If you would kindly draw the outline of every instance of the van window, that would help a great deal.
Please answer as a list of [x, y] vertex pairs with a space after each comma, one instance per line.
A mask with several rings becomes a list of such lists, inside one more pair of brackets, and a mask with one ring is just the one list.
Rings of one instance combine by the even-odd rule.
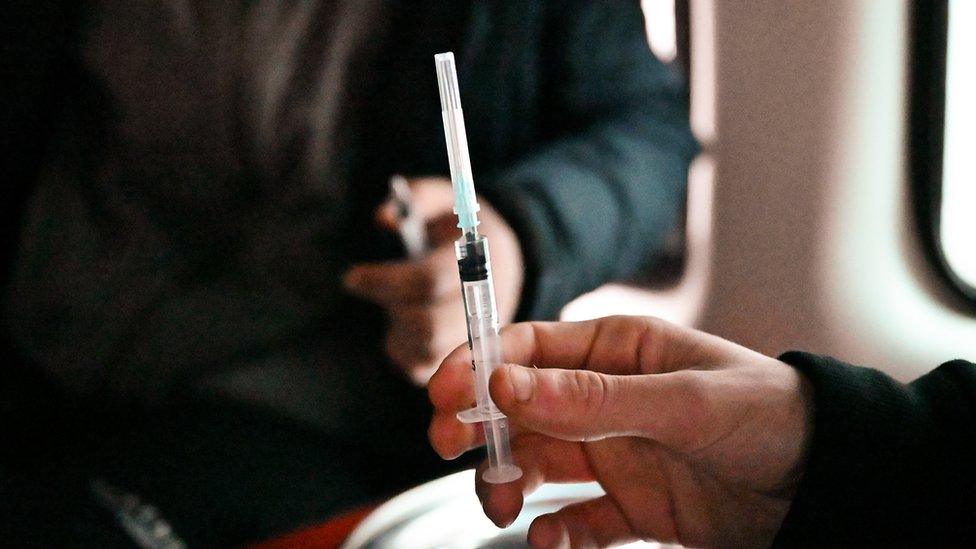
[[976, 50], [976, 36], [971, 27], [976, 18], [976, 3], [971, 0], [934, 0], [913, 3], [909, 141], [910, 166], [916, 218], [926, 253], [951, 290], [961, 297], [976, 311], [976, 151], [976, 80], [972, 66], [972, 55]]
[[[976, 3], [971, 0], [949, 0], [946, 61], [944, 135], [940, 240], [948, 265], [959, 278], [971, 286], [976, 286], [976, 78], [973, 63], [973, 55], [976, 51], [976, 35], [971, 26], [976, 20]], [[968, 23], [968, 29], [964, 29], [964, 21]]]

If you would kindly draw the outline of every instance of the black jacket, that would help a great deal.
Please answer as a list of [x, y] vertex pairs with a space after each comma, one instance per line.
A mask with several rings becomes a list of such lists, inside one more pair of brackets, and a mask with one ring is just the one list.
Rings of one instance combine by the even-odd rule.
[[780, 358], [800, 370], [813, 383], [815, 415], [812, 439], [805, 473], [790, 510], [773, 545], [777, 547], [973, 547], [976, 542], [976, 408], [976, 365], [960, 360], [949, 362], [905, 386], [876, 370], [851, 366], [827, 357], [791, 352]]

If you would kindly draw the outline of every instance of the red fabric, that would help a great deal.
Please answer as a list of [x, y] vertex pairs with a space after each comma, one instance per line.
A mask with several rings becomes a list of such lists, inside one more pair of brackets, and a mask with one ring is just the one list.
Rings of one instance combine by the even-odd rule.
[[320, 525], [309, 527], [281, 537], [250, 546], [250, 549], [279, 549], [318, 548], [322, 549], [339, 547], [353, 531], [378, 505], [368, 505], [339, 515]]

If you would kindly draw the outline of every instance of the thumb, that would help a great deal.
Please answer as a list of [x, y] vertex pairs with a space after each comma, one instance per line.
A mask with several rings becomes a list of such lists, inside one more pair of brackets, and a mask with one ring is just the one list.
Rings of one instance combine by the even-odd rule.
[[522, 427], [564, 440], [595, 440], [617, 436], [640, 436], [652, 439], [678, 450], [686, 449], [706, 426], [700, 418], [707, 417], [699, 379], [693, 372], [635, 375], [610, 375], [582, 369], [532, 369], [514, 365], [505, 365], [494, 372], [490, 381], [490, 392], [495, 403], [512, 421]]

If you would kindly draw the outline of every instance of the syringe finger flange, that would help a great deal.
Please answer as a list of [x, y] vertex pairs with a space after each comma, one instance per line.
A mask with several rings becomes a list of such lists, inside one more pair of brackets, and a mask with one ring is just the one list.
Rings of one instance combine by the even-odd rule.
[[496, 409], [487, 409], [476, 406], [457, 413], [456, 416], [459, 421], [467, 424], [478, 423], [505, 418], [506, 416], [500, 411]]

